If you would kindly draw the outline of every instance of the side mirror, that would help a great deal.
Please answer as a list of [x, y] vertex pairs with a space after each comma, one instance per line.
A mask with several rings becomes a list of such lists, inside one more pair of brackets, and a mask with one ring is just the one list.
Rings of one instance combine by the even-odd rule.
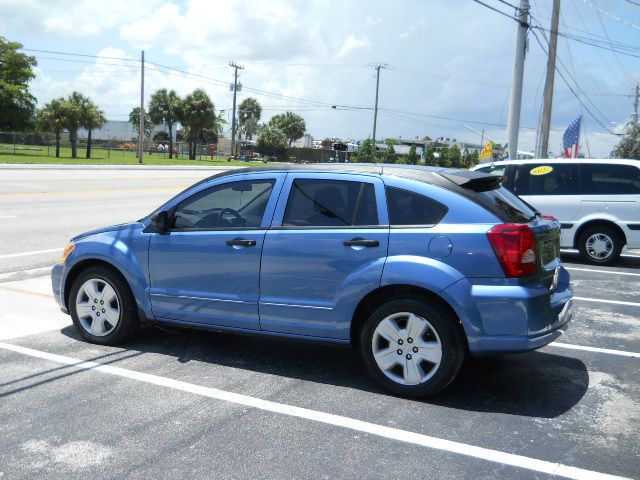
[[152, 219], [152, 224], [157, 230], [161, 232], [165, 232], [169, 230], [169, 216], [167, 211], [161, 211], [156, 213]]

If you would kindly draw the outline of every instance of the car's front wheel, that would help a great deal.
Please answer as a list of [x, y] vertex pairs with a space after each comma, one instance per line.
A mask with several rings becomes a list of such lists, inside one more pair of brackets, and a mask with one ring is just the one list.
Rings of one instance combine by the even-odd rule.
[[456, 376], [463, 362], [465, 354], [465, 341], [455, 318], [441, 308], [414, 298], [403, 298], [384, 303], [374, 311], [366, 321], [361, 332], [360, 348], [366, 367], [375, 380], [388, 390], [399, 395], [410, 397], [423, 397], [436, 394], [448, 385]]
[[611, 228], [603, 225], [591, 227], [584, 231], [580, 237], [579, 242], [579, 249], [582, 256], [586, 261], [595, 264], [605, 265], [613, 263], [619, 256], [623, 247], [623, 243], [618, 234]]
[[116, 345], [132, 337], [138, 328], [139, 324], [135, 301], [125, 280], [110, 268], [98, 266], [85, 269], [75, 280], [70, 291], [69, 304], [70, 312], [74, 325], [84, 339], [92, 343]]

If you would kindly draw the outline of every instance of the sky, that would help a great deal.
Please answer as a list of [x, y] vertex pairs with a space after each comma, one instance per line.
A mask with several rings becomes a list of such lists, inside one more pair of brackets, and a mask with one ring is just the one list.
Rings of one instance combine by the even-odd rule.
[[[342, 0], [338, 1], [250, 0], [108, 0], [0, 0], [0, 35], [23, 44], [26, 52], [38, 58], [37, 76], [30, 86], [40, 105], [76, 90], [92, 97], [112, 120], [126, 120], [131, 109], [140, 103], [140, 53], [144, 48], [146, 57], [145, 84], [146, 102], [153, 91], [166, 86], [184, 95], [196, 88], [204, 88], [228, 119], [233, 99], [228, 85], [234, 80], [230, 60], [245, 67], [239, 72], [243, 90], [238, 95], [238, 101], [253, 95], [263, 106], [263, 120], [289, 109], [305, 117], [308, 132], [315, 138], [336, 137], [362, 139], [372, 135], [376, 64], [385, 64], [380, 74], [379, 111], [376, 137], [442, 137], [479, 143], [482, 136], [465, 128], [462, 123], [499, 143], [505, 142], [517, 23], [471, 0]], [[562, 131], [581, 113], [584, 126], [580, 149], [594, 157], [607, 156], [620, 137], [608, 132], [619, 133], [633, 111], [633, 93], [640, 76], [640, 47], [628, 56], [561, 37], [557, 55], [570, 73], [566, 78], [586, 108], [556, 74], [550, 151], [559, 153]], [[640, 0], [562, 0], [560, 31], [603, 42], [640, 45]], [[529, 33], [525, 70], [519, 150], [533, 150], [540, 111], [547, 56]], [[552, 0], [530, 0], [535, 21], [549, 29]], [[515, 10], [498, 0], [482, 0], [511, 15]]]

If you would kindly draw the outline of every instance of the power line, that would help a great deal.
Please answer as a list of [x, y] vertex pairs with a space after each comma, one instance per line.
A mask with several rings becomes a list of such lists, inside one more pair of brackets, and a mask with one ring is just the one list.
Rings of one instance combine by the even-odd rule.
[[101, 59], [119, 60], [133, 62], [137, 63], [141, 60], [130, 58], [120, 57], [102, 56], [86, 54], [73, 53], [57, 51], [21, 48], [22, 51], [41, 53], [60, 55], [64, 55], [81, 57]]
[[640, 30], [640, 26], [637, 25], [626, 20], [611, 13], [601, 9], [596, 5], [588, 0], [580, 0], [585, 4], [589, 6], [598, 12], [626, 25], [638, 30]]
[[491, 10], [508, 18], [515, 21], [519, 21], [518, 20], [517, 18], [486, 3], [480, 0], [472, 0], [475, 2]]
[[[597, 123], [606, 131], [611, 134], [617, 135], [607, 127], [589, 108], [582, 100], [576, 92], [568, 81], [565, 76], [556, 64], [556, 70], [564, 82], [571, 91], [575, 97], [582, 106]], [[537, 34], [536, 29], [531, 29], [533, 35], [537, 42], [545, 53], [547, 53], [547, 51], [540, 40]], [[562, 62], [558, 56], [558, 63], [565, 68]], [[576, 86], [579, 90], [579, 87], [576, 81]], [[588, 101], [588, 97], [584, 96], [586, 97]], [[593, 106], [597, 109], [597, 107]], [[601, 112], [598, 113], [602, 114]]]

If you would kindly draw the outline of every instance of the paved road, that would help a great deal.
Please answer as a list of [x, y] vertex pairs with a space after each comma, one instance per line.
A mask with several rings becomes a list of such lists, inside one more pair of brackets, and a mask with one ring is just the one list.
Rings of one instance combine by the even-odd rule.
[[[118, 349], [82, 343], [67, 317], [54, 304], [47, 276], [0, 283], [0, 433], [0, 479], [63, 478], [67, 479], [218, 478], [398, 478], [491, 479], [610, 478], [599, 474], [640, 478], [640, 258], [626, 257], [614, 267], [584, 266], [574, 254], [563, 258], [571, 273], [576, 296], [574, 321], [559, 342], [533, 353], [468, 360], [456, 382], [438, 398], [426, 402], [396, 398], [381, 390], [366, 374], [356, 354], [348, 349], [218, 333], [145, 329], [136, 340]], [[54, 216], [70, 207], [79, 230], [143, 215], [130, 208], [126, 196], [116, 197], [124, 212], [110, 213], [112, 220], [88, 224], [81, 203], [101, 204], [87, 189], [81, 178], [75, 187], [85, 193], [82, 201], [71, 197], [48, 214]], [[152, 186], [177, 189], [204, 174], [162, 172], [169, 178], [154, 178]], [[147, 211], [173, 192], [152, 190], [137, 193], [136, 202]], [[38, 248], [48, 238], [35, 228], [30, 234], [7, 233]], [[49, 223], [56, 234], [70, 236], [74, 232], [61, 232], [54, 220]], [[137, 182], [125, 183], [132, 191]]]
[[62, 250], [72, 236], [94, 228], [136, 220], [147, 214], [182, 189], [219, 170], [208, 169], [188, 170], [95, 169], [85, 170], [59, 169], [0, 169], [0, 274], [53, 265], [59, 257]]

